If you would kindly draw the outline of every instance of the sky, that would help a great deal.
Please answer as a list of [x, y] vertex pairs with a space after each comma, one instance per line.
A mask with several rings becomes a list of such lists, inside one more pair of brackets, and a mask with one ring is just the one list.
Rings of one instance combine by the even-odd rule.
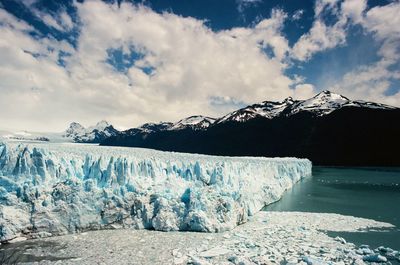
[[266, 100], [279, 101], [290, 96], [297, 99], [308, 98], [323, 90], [339, 93], [350, 98], [378, 102], [400, 107], [400, 1], [377, 0], [189, 0], [101, 1], [0, 0], [0, 130], [63, 131], [72, 120], [87, 126], [102, 120], [107, 120], [117, 128], [124, 129], [135, 127], [147, 122], [176, 121], [184, 117], [198, 114], [217, 117], [244, 106]]

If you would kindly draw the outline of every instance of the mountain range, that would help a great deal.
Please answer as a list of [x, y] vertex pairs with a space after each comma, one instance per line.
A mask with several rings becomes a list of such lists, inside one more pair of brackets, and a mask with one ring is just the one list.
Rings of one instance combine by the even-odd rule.
[[203, 116], [192, 116], [173, 123], [164, 122], [158, 123], [148, 123], [139, 127], [120, 132], [102, 141], [100, 145], [140, 147], [171, 151], [233, 156], [292, 156], [309, 158], [315, 165], [350, 166], [400, 166], [400, 156], [396, 155], [400, 147], [399, 137], [400, 133], [400, 109], [387, 105], [357, 100], [351, 100], [341, 95], [324, 91], [309, 99], [305, 100], [295, 100], [290, 97], [280, 102], [266, 101], [242, 108], [217, 119]]
[[98, 122], [95, 126], [91, 126], [86, 128], [80, 124], [76, 122], [72, 122], [64, 132], [56, 133], [31, 132], [27, 131], [12, 132], [6, 131], [0, 131], [0, 138], [3, 138], [13, 140], [38, 141], [59, 142], [91, 143], [99, 143], [109, 137], [115, 136], [120, 133], [120, 132], [107, 122], [103, 120], [103, 121]]
[[80, 124], [76, 122], [72, 122], [62, 136], [67, 139], [71, 139], [75, 142], [80, 143], [99, 143], [107, 138], [118, 135], [120, 132], [107, 122], [108, 121], [102, 121], [98, 122], [95, 126], [91, 126], [87, 128], [84, 127]]
[[169, 122], [147, 123], [135, 128], [119, 131], [106, 121], [101, 121], [94, 125], [86, 128], [76, 122], [72, 122], [64, 132], [58, 133], [43, 133], [21, 132], [12, 133], [0, 131], [0, 137], [11, 139], [59, 142], [96, 143], [107, 146], [121, 146], [151, 148], [160, 150], [217, 155], [236, 156], [301, 157], [309, 158], [315, 165], [348, 166], [400, 166], [400, 157], [397, 152], [400, 148], [400, 109], [395, 107], [376, 103], [357, 100], [351, 100], [343, 96], [326, 90], [309, 99], [303, 100], [295, 100], [290, 97], [279, 102], [267, 101], [251, 105], [237, 110], [218, 118], [214, 118], [198, 115], [184, 118], [175, 123]]

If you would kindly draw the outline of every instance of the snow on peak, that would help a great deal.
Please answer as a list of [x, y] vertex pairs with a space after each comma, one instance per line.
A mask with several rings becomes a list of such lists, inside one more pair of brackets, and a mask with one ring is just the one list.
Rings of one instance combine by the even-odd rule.
[[397, 107], [388, 106], [388, 105], [371, 102], [356, 100], [351, 100], [339, 94], [333, 93], [329, 91], [323, 91], [315, 96], [307, 100], [299, 101], [295, 104], [294, 104], [292, 109], [290, 110], [289, 114], [294, 114], [303, 111], [307, 111], [312, 112], [319, 116], [326, 115], [334, 111], [343, 107], [356, 107], [380, 109], [394, 109]]
[[196, 116], [191, 116], [183, 119], [175, 123], [170, 129], [171, 130], [176, 130], [183, 129], [189, 127], [193, 129], [203, 129], [207, 128], [216, 121], [215, 120], [214, 118], [198, 115], [194, 115]]
[[143, 132], [150, 132], [161, 131], [169, 129], [173, 124], [174, 123], [168, 122], [160, 122], [158, 123], [146, 123], [137, 128], [138, 129]]
[[283, 110], [292, 105], [295, 101], [290, 97], [281, 102], [267, 101], [260, 103], [251, 105], [233, 112], [226, 115], [217, 121], [217, 123], [222, 123], [228, 121], [244, 122], [251, 119], [258, 117], [262, 117], [271, 119], [279, 115]]
[[288, 105], [290, 105], [294, 103], [294, 99], [292, 97], [288, 97], [281, 103], [284, 103]]
[[310, 99], [299, 101], [294, 105], [289, 114], [294, 114], [303, 111], [311, 111], [317, 113], [317, 115], [324, 115], [330, 113], [335, 110], [350, 102], [349, 99], [339, 94], [333, 93], [326, 90], [319, 93]]
[[352, 107], [357, 107], [387, 109], [392, 109], [396, 107], [387, 106], [387, 105], [370, 102], [360, 101], [353, 101], [341, 95], [326, 90], [319, 93], [310, 99], [302, 100], [294, 100], [293, 98], [289, 97], [280, 102], [269, 101], [265, 101], [261, 103], [248, 106], [230, 113], [217, 120], [216, 123], [221, 123], [229, 121], [242, 122], [258, 117], [261, 117], [271, 119], [281, 115], [288, 116], [305, 111], [312, 112], [318, 116], [322, 116], [330, 113], [345, 106]]
[[85, 128], [80, 124], [76, 122], [72, 122], [69, 126], [65, 132], [65, 136], [68, 137], [73, 137], [80, 134], [85, 133]]
[[80, 128], [84, 129], [84, 128], [80, 123], [76, 122], [72, 122], [72, 124], [71, 122], [68, 129], [80, 129]]
[[347, 104], [349, 106], [354, 106], [370, 108], [377, 109], [397, 109], [397, 107], [387, 105], [378, 103], [364, 101], [360, 100], [355, 100], [357, 101], [352, 101]]
[[316, 95], [310, 99], [308, 100], [313, 100], [323, 102], [345, 102], [349, 101], [349, 99], [339, 94], [333, 93], [327, 90], [324, 90]]
[[87, 128], [84, 127], [80, 124], [76, 122], [72, 122], [62, 137], [68, 138], [72, 138], [71, 139], [76, 142], [99, 142], [103, 139], [115, 135], [119, 132], [111, 126], [107, 121], [103, 120], [99, 122], [94, 126], [91, 126]]

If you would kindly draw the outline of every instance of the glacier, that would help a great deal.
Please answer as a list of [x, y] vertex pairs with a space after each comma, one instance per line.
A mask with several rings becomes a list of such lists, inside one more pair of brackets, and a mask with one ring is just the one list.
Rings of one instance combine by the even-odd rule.
[[284, 192], [302, 178], [311, 176], [312, 163], [307, 159], [251, 157], [225, 157], [157, 151], [148, 149], [117, 147], [106, 147], [89, 144], [26, 142], [10, 141], [2, 141], [0, 145], [0, 242], [6, 242], [20, 238], [35, 238], [94, 230], [122, 228], [151, 229], [162, 231], [183, 231], [220, 232], [230, 230], [246, 221], [265, 206], [280, 199]]

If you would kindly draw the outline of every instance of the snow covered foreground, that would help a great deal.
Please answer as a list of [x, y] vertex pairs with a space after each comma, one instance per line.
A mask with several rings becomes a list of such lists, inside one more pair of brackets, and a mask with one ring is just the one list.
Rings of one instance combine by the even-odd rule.
[[239, 224], [244, 223], [264, 206], [278, 200], [286, 190], [302, 178], [311, 175], [311, 162], [305, 159], [287, 158], [234, 158], [164, 152], [142, 149], [110, 147], [103, 147], [91, 145], [5, 142], [0, 144], [0, 237], [2, 242], [21, 237], [32, 238], [109, 228], [144, 228], [165, 231], [187, 230], [192, 231], [215, 232], [230, 230]]
[[232, 230], [221, 233], [211, 233], [174, 232], [164, 233], [156, 231], [140, 230], [106, 230], [27, 241], [8, 245], [0, 252], [0, 256], [8, 257], [13, 253], [17, 254], [9, 260], [26, 264], [120, 264], [143, 265], [187, 264], [196, 265], [256, 265], [281, 264], [292, 265], [296, 264], [309, 265], [343, 265], [352, 264], [356, 265], [369, 264], [396, 264], [400, 259], [400, 253], [387, 247], [380, 247], [374, 250], [365, 245], [356, 246], [339, 237], [330, 237], [323, 231], [346, 231], [351, 232], [373, 228], [393, 229], [392, 225], [372, 220], [336, 214], [287, 212], [258, 212], [245, 224], [237, 227]]

